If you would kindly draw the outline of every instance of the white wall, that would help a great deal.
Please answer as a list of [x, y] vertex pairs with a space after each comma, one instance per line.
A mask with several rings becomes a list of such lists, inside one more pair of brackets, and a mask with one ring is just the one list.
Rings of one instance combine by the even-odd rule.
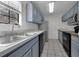
[[45, 20], [49, 21], [48, 22], [48, 38], [51, 39], [58, 39], [58, 29], [65, 29], [71, 31], [69, 30], [74, 30], [73, 27], [75, 26], [69, 26], [65, 23], [62, 23], [61, 19], [61, 15], [60, 14], [56, 15], [58, 14], [52, 16], [46, 17], [45, 16]]
[[[37, 30], [38, 28], [39, 27], [35, 24], [30, 23], [26, 23], [26, 4], [23, 3], [22, 6], [22, 25], [23, 26], [19, 27], [15, 25], [14, 31], [15, 30], [20, 30], [24, 29], [29, 30]], [[0, 31], [11, 31], [12, 29], [12, 25], [10, 24], [0, 24]]]

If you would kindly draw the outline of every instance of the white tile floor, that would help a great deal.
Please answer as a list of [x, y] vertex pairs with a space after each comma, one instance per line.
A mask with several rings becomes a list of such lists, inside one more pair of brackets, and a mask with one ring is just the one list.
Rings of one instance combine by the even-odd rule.
[[58, 40], [56, 39], [52, 39], [47, 42], [45, 44], [41, 58], [42, 57], [68, 57], [62, 46]]

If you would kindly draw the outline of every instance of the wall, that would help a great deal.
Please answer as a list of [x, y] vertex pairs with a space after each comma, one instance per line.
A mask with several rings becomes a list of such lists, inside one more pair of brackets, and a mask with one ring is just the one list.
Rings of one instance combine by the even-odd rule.
[[[19, 27], [15, 25], [14, 30], [25, 30], [23, 29], [30, 30], [37, 30], [38, 28], [39, 27], [35, 24], [30, 23], [26, 23], [26, 4], [24, 3], [22, 3], [22, 25], [23, 26]], [[0, 31], [11, 31], [12, 29], [12, 24], [0, 24]]]
[[40, 30], [45, 30], [45, 41], [48, 41], [48, 21], [47, 21], [43, 19], [44, 21], [42, 23], [39, 27]]
[[62, 15], [60, 14], [56, 15], [58, 14], [52, 16], [46, 17], [45, 16], [45, 20], [49, 21], [48, 22], [48, 38], [51, 39], [58, 39], [58, 29], [65, 29], [71, 31], [69, 30], [74, 30], [73, 27], [75, 26], [68, 26], [67, 23], [62, 23], [61, 18]]

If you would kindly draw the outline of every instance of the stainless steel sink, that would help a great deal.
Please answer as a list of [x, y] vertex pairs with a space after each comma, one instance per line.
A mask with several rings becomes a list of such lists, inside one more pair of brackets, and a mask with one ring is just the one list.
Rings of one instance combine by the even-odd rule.
[[0, 44], [6, 44], [14, 42], [20, 40], [25, 39], [22, 37], [9, 37], [11, 38], [4, 40], [6, 41], [0, 42]]
[[0, 41], [0, 46], [5, 46], [9, 44], [17, 41], [17, 42], [26, 38], [30, 36], [10, 36], [9, 38], [4, 40], [1, 42]]
[[30, 36], [34, 34], [29, 34], [25, 33], [27, 34], [23, 33], [25, 34], [19, 35], [9, 36], [1, 38], [0, 39], [0, 46], [6, 46], [11, 44], [9, 43], [17, 42], [24, 39], [29, 37]]
[[29, 36], [37, 34], [36, 32], [30, 32], [32, 33], [27, 33], [23, 35], [28, 36]]

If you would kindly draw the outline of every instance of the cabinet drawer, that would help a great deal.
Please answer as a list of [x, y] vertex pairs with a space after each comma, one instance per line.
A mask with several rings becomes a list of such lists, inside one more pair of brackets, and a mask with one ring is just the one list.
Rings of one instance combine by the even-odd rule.
[[19, 57], [23, 56], [28, 49], [30, 49], [37, 40], [38, 36], [37, 38], [35, 38], [27, 43], [23, 46], [17, 49], [15, 49], [17, 50], [8, 56], [10, 57]]

